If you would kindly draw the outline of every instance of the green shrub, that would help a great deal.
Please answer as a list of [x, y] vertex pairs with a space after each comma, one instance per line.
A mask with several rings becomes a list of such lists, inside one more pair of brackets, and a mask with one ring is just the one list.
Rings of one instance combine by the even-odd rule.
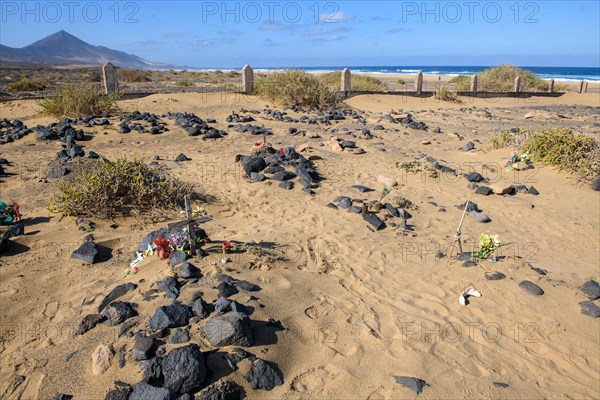
[[448, 82], [455, 86], [455, 90], [458, 92], [466, 92], [470, 91], [471, 77], [472, 76], [464, 75], [460, 75], [455, 77], [454, 77]]
[[[516, 77], [520, 76], [520, 90], [528, 92], [540, 91], [545, 92], [549, 90], [549, 83], [542, 79], [532, 72], [507, 64], [487, 69], [477, 74], [477, 90], [488, 92], [513, 92]], [[455, 85], [456, 91], [461, 92], [470, 91], [471, 75], [461, 75], [453, 78], [448, 82]]]
[[304, 71], [288, 69], [290, 70], [280, 70], [267, 74], [255, 83], [255, 91], [259, 96], [285, 106], [294, 106], [310, 108], [324, 108], [335, 106], [338, 102], [335, 91], [321, 79], [314, 75], [306, 73]]
[[600, 143], [592, 137], [574, 133], [566, 128], [560, 128], [556, 129], [548, 129], [534, 132], [533, 134], [529, 135], [522, 147], [522, 151], [529, 151], [533, 159], [542, 163], [558, 167], [559, 169], [578, 174], [582, 180], [590, 180], [600, 175]]
[[42, 114], [57, 117], [81, 117], [96, 114], [108, 113], [118, 108], [116, 102], [120, 97], [118, 93], [106, 95], [101, 93], [99, 85], [93, 84], [72, 84], [57, 87], [53, 93], [47, 96], [39, 102]]
[[77, 165], [67, 179], [63, 180], [60, 184], [57, 192], [53, 193], [49, 205], [49, 211], [61, 214], [65, 216], [85, 216], [105, 219], [120, 216], [163, 213], [167, 210], [176, 208], [183, 205], [184, 195], [193, 194], [193, 185], [168, 177], [165, 171], [159, 167], [149, 166], [140, 159], [129, 160], [125, 158], [120, 158], [113, 161], [108, 161], [103, 159], [93, 160], [87, 160]]
[[453, 102], [459, 103], [463, 101], [457, 96], [456, 92], [452, 91], [449, 87], [445, 86], [438, 86], [437, 88], [436, 86], [435, 98], [438, 100]]
[[512, 128], [512, 129], [499, 132], [491, 138], [489, 143], [488, 148], [492, 149], [509, 148], [520, 148], [527, 139], [531, 133], [531, 131], [525, 131], [520, 128]]
[[7, 90], [13, 92], [23, 92], [42, 91], [47, 87], [41, 82], [27, 79], [28, 78], [22, 78], [17, 81], [7, 84], [6, 87]]
[[402, 79], [398, 79], [397, 78], [396, 83], [401, 85], [405, 85], [407, 83]]
[[[387, 87], [379, 80], [370, 76], [355, 74], [351, 76], [351, 87], [352, 91], [382, 91], [387, 90]], [[319, 78], [335, 90], [340, 90], [341, 86], [341, 71], [335, 71], [319, 75]]]

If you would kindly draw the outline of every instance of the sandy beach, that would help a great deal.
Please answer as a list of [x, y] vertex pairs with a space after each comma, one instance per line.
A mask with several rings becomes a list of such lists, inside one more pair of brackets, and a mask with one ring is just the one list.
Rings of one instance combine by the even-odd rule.
[[[169, 130], [159, 134], [119, 133], [117, 116], [108, 117], [109, 125], [82, 127], [88, 139], [79, 143], [86, 152], [93, 151], [109, 159], [134, 155], [150, 162], [155, 156], [175, 177], [192, 184], [212, 201], [197, 204], [215, 218], [202, 225], [214, 243], [206, 245], [209, 256], [190, 260], [204, 275], [198, 282], [183, 284], [178, 300], [188, 305], [197, 291], [208, 304], [218, 299], [218, 273], [261, 286], [259, 292], [240, 291], [229, 298], [249, 308], [254, 343], [244, 350], [277, 366], [284, 382], [269, 392], [252, 389], [245, 377], [252, 364], [249, 358], [239, 362], [234, 372], [224, 359], [233, 346], [214, 348], [201, 335], [207, 319], [195, 319], [188, 325], [192, 343], [199, 343], [209, 370], [206, 384], [226, 379], [240, 386], [248, 398], [326, 399], [489, 398], [508, 399], [600, 397], [600, 320], [581, 314], [579, 303], [588, 299], [578, 289], [588, 280], [600, 280], [600, 195], [568, 173], [534, 162], [534, 169], [518, 172], [505, 170], [512, 148], [489, 150], [488, 143], [493, 134], [516, 127], [532, 130], [563, 127], [598, 138], [600, 126], [598, 85], [590, 85], [589, 94], [567, 93], [559, 97], [472, 99], [457, 103], [390, 94], [358, 95], [345, 100], [343, 105], [363, 117], [366, 123], [350, 118], [326, 124], [289, 123], [267, 119], [264, 108], [287, 112], [293, 119], [314, 113], [286, 110], [257, 97], [228, 93], [169, 93], [118, 102], [121, 114], [145, 111], [159, 116], [168, 112], [186, 112], [217, 121], [210, 125], [228, 133], [222, 139], [206, 140], [193, 137], [166, 117], [160, 118]], [[46, 175], [58, 148], [55, 140], [39, 141], [34, 133], [0, 147], [0, 156], [10, 162], [0, 180], [0, 200], [20, 203], [26, 234], [12, 239], [18, 245], [0, 258], [0, 397], [6, 399], [47, 399], [63, 392], [85, 400], [103, 399], [117, 380], [135, 386], [143, 377], [143, 363], [130, 359], [134, 340], [128, 333], [118, 337], [118, 328], [102, 324], [80, 336], [72, 334], [84, 316], [95, 313], [102, 298], [116, 286], [130, 281], [138, 286], [118, 299], [137, 304], [138, 321], [129, 332], [143, 331], [155, 309], [172, 301], [161, 292], [145, 296], [161, 280], [175, 273], [166, 261], [151, 256], [140, 263], [138, 274], [123, 276], [131, 257], [145, 235], [183, 217], [167, 209], [162, 222], [150, 223], [140, 218], [94, 219], [93, 241], [111, 251], [107, 258], [90, 266], [70, 257], [88, 233], [79, 230], [75, 219], [48, 213], [48, 199], [60, 184]], [[236, 160], [238, 154], [247, 155], [264, 136], [238, 132], [226, 119], [233, 112], [254, 117], [252, 124], [272, 129], [266, 139], [276, 149], [292, 146], [314, 164], [323, 180], [312, 196], [300, 190], [302, 185], [284, 191], [275, 180], [253, 183]], [[471, 199], [492, 221], [484, 224], [467, 217], [462, 227], [462, 241], [469, 250], [481, 233], [498, 234], [503, 243], [497, 262], [481, 261], [471, 267], [448, 255], [462, 211], [455, 206]], [[366, 202], [378, 199], [383, 188], [381, 176], [397, 181], [386, 198], [411, 213], [408, 231], [396, 227], [401, 220], [379, 212], [387, 227], [375, 232], [361, 215], [326, 206], [340, 196]], [[540, 194], [480, 195], [470, 190], [463, 175], [475, 171], [489, 178], [490, 184], [534, 186]], [[21, 100], [0, 103], [0, 118], [20, 119], [29, 127], [57, 121], [38, 114], [36, 101]], [[110, 344], [117, 354], [102, 375], [92, 374], [91, 354], [100, 343]], [[391, 111], [427, 124], [428, 130], [415, 130], [381, 117]], [[253, 250], [230, 255], [231, 262], [222, 265], [221, 242], [247, 243]], [[428, 383], [419, 396], [394, 381], [396, 376], [416, 377]], [[458, 172], [433, 176], [424, 167], [424, 154]], [[334, 149], [332, 137], [352, 141], [365, 152]], [[538, 285], [545, 293], [535, 297], [518, 286], [525, 279]], [[483, 295], [471, 298], [466, 306], [459, 304], [459, 296], [470, 285]], [[424, 170], [410, 173], [398, 166], [416, 161]], [[376, 76], [392, 86], [397, 79], [410, 80], [410, 76]], [[506, 278], [492, 281], [485, 276], [500, 271]], [[125, 346], [124, 367], [118, 366], [119, 350]], [[360, 193], [352, 185], [370, 187], [373, 192]], [[475, 145], [472, 151], [460, 151], [469, 141]], [[166, 343], [166, 353], [182, 345]], [[191, 160], [174, 162], [180, 152]], [[426, 77], [426, 85], [435, 84], [435, 78]], [[289, 128], [296, 127], [300, 134], [290, 135]], [[372, 139], [360, 133], [369, 128]]]

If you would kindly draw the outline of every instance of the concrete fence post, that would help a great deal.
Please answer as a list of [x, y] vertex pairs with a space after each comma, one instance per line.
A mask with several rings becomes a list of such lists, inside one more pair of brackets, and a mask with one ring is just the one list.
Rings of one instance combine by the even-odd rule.
[[105, 92], [105, 94], [110, 94], [118, 92], [118, 86], [117, 69], [112, 63], [108, 62], [103, 65], [102, 70], [103, 83]]
[[348, 94], [351, 90], [351, 74], [349, 69], [348, 68], [344, 68], [341, 74], [341, 90], [344, 94], [346, 97]]
[[514, 86], [514, 90], [515, 94], [516, 94], [520, 93], [521, 85], [521, 80], [520, 76], [517, 76], [515, 79]]
[[477, 90], [477, 85], [478, 79], [476, 74], [474, 74], [473, 76], [472, 74], [471, 80], [470, 91], [474, 94], [476, 94]]
[[422, 71], [420, 71], [416, 74], [415, 85], [415, 91], [418, 95], [422, 94], [423, 78], [423, 76]]
[[254, 80], [253, 69], [247, 64], [243, 67], [242, 72], [242, 89], [243, 93], [248, 94], [252, 93], [254, 89]]

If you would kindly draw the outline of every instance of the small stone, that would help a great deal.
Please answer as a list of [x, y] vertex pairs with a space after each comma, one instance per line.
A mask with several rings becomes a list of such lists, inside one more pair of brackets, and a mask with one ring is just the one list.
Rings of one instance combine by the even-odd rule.
[[153, 386], [146, 382], [142, 381], [136, 385], [133, 392], [130, 396], [128, 400], [178, 400], [179, 396], [177, 393], [165, 387], [157, 387]]
[[108, 391], [105, 396], [104, 400], [128, 400], [129, 397], [133, 390], [131, 386], [125, 383], [118, 381], [114, 381], [114, 388]]
[[256, 183], [264, 181], [266, 178], [266, 176], [265, 175], [261, 173], [251, 172], [250, 177], [250, 178], [252, 181], [252, 182]]
[[333, 201], [338, 203], [338, 207], [345, 209], [347, 209], [352, 206], [352, 200], [348, 197], [342, 196]]
[[472, 211], [467, 213], [468, 216], [482, 223], [486, 223], [491, 221], [489, 217], [483, 213], [477, 212]]
[[98, 251], [95, 243], [91, 242], [84, 243], [77, 249], [71, 254], [71, 258], [80, 260], [85, 262], [89, 264], [93, 264], [98, 254]]
[[180, 162], [187, 161], [191, 160], [185, 154], [181, 153], [177, 155], [175, 159], [176, 162]]
[[286, 170], [275, 173], [272, 177], [272, 179], [278, 181], [287, 181], [296, 177], [296, 174], [295, 174]]
[[179, 295], [180, 291], [179, 290], [179, 283], [175, 277], [169, 276], [162, 280], [157, 282], [157, 289], [161, 292], [165, 292], [167, 298], [176, 299]]
[[460, 210], [464, 210], [466, 205], [467, 211], [467, 212], [471, 212], [473, 211], [478, 212], [482, 211], [478, 208], [477, 204], [471, 201], [468, 201], [468, 206], [466, 201], [465, 203], [455, 206]]
[[189, 262], [185, 262], [180, 265], [180, 266], [177, 272], [178, 277], [184, 280], [201, 278], [202, 275], [199, 269], [190, 263]]
[[126, 302], [118, 301], [114, 301], [106, 307], [102, 314], [108, 320], [108, 324], [112, 326], [116, 326], [126, 320], [137, 315], [137, 312], [134, 308], [134, 304]]
[[482, 195], [487, 196], [493, 193], [493, 191], [491, 188], [484, 186], [480, 186], [475, 190], [475, 194], [479, 194]]
[[465, 261], [471, 259], [472, 255], [470, 252], [462, 252], [457, 255], [457, 259], [460, 261]]
[[148, 320], [148, 327], [154, 331], [159, 331], [165, 328], [173, 328], [187, 325], [189, 320], [193, 316], [189, 308], [178, 303], [175, 303], [170, 305], [160, 307], [156, 309], [154, 315]]
[[541, 275], [547, 275], [547, 271], [543, 269], [535, 267], [531, 267], [531, 271], [532, 270], [537, 273]]
[[244, 280], [241, 281], [237, 281], [233, 284], [238, 288], [246, 291], [253, 292], [260, 291], [260, 287], [257, 285], [251, 283]]
[[479, 186], [474, 182], [470, 182], [467, 186], [468, 189], [473, 190], [477, 188]]
[[591, 185], [591, 189], [594, 191], [600, 191], [600, 177], [596, 177], [592, 182]]
[[276, 387], [283, 384], [283, 379], [280, 373], [268, 363], [261, 359], [255, 359], [246, 377], [246, 378], [253, 390], [259, 389], [269, 391]]
[[580, 288], [580, 290], [583, 294], [587, 296], [589, 300], [595, 300], [599, 298], [600, 298], [600, 286], [598, 282], [594, 280], [590, 280], [582, 285]]
[[105, 320], [105, 317], [99, 314], [88, 314], [80, 321], [79, 325], [74, 334], [77, 335], [82, 335], [88, 331], [92, 329], [99, 323]]
[[243, 349], [239, 348], [234, 348], [231, 352], [225, 355], [225, 359], [233, 371], [237, 370], [237, 363], [238, 363], [243, 359], [247, 358], [249, 356], [248, 355]]
[[136, 289], [137, 285], [130, 282], [123, 284], [119, 285], [112, 289], [110, 293], [106, 296], [103, 299], [98, 306], [97, 311], [98, 313], [102, 312], [105, 307], [109, 304], [127, 293]]
[[209, 315], [209, 311], [207, 305], [201, 297], [200, 297], [196, 299], [195, 299], [192, 305], [192, 311], [194, 315], [201, 318], [205, 318]]
[[363, 219], [375, 228], [375, 230], [379, 230], [384, 228], [385, 227], [385, 223], [375, 214], [371, 213], [365, 213], [367, 214], [362, 214]]
[[214, 309], [215, 307], [215, 312], [219, 314], [223, 314], [227, 312], [231, 311], [231, 301], [229, 301], [226, 297], [220, 296], [215, 302]]
[[539, 191], [534, 187], [532, 186], [528, 189], [527, 193], [533, 195], [539, 195]]
[[463, 262], [462, 266], [467, 268], [472, 267], [478, 266], [477, 265], [477, 263], [471, 260], [468, 260]]
[[109, 368], [111, 364], [111, 360], [114, 354], [113, 348], [105, 344], [99, 344], [92, 354], [92, 371], [94, 375], [101, 375]]
[[190, 393], [198, 391], [201, 387], [206, 377], [207, 370], [205, 365], [204, 358], [197, 344], [191, 344], [186, 346], [173, 349], [164, 359], [162, 365], [162, 371], [164, 378], [164, 386], [167, 388], [179, 393]]
[[508, 384], [501, 382], [493, 382], [493, 385], [500, 388], [508, 388], [509, 386]]
[[230, 303], [231, 311], [241, 313], [248, 315], [250, 315], [250, 311], [243, 305], [235, 301], [233, 301]]
[[429, 386], [425, 381], [417, 378], [412, 377], [400, 376], [394, 376], [395, 381], [413, 392], [417, 395], [421, 393], [426, 386]]
[[132, 352], [132, 360], [137, 361], [147, 360], [155, 356], [156, 347], [154, 338], [145, 336], [138, 333], [135, 337], [135, 341], [134, 346]]
[[179, 344], [188, 342], [190, 339], [189, 330], [183, 328], [177, 327], [171, 334], [167, 340], [167, 343], [172, 344]]
[[526, 280], [520, 282], [518, 286], [526, 292], [532, 295], [534, 295], [539, 296], [544, 294], [544, 291], [536, 284], [530, 281]]
[[490, 185], [490, 188], [493, 192], [494, 193], [498, 195], [502, 195], [506, 194], [511, 193], [513, 189], [513, 185], [505, 185], [501, 184], [497, 183], [499, 184], [494, 184]]
[[477, 172], [471, 172], [470, 174], [466, 175], [466, 179], [471, 182], [480, 182], [484, 180], [484, 177], [480, 174]]
[[393, 187], [398, 185], [397, 181], [395, 179], [381, 175], [377, 177], [377, 181], [380, 183], [381, 183], [387, 187]]
[[585, 301], [578, 303], [581, 307], [581, 314], [583, 314], [589, 316], [593, 318], [597, 318], [600, 317], [600, 307], [591, 301]]
[[506, 275], [500, 272], [486, 272], [485, 275], [484, 274], [486, 280], [496, 281], [497, 280], [502, 280], [506, 278]]
[[186, 261], [188, 257], [186, 253], [180, 251], [176, 251], [172, 253], [171, 254], [169, 258], [169, 264], [172, 268]]
[[251, 157], [245, 157], [240, 159], [243, 168], [246, 174], [249, 178], [252, 172], [260, 172], [265, 169], [267, 165], [265, 161], [262, 157], [253, 156]]
[[352, 206], [347, 209], [348, 212], [359, 214], [362, 212], [362, 207], [354, 206]]
[[365, 193], [374, 191], [375, 190], [361, 185], [354, 185], [350, 188], [358, 190], [361, 193]]
[[253, 341], [252, 334], [250, 328], [248, 316], [240, 313], [230, 312], [226, 314], [214, 317], [207, 322], [202, 329], [202, 336], [214, 347], [218, 347], [234, 345], [246, 347], [251, 345]]
[[288, 190], [292, 190], [294, 187], [294, 183], [290, 181], [284, 181], [277, 185], [281, 188]]
[[239, 386], [232, 382], [228, 381], [218, 381], [209, 385], [196, 395], [196, 400], [238, 400], [242, 398], [242, 392]]
[[463, 146], [460, 150], [464, 152], [467, 152], [474, 149], [475, 147], [474, 143], [470, 142], [469, 142]]
[[227, 298], [236, 294], [239, 292], [235, 286], [236, 285], [225, 282], [221, 282], [217, 287], [220, 296]]

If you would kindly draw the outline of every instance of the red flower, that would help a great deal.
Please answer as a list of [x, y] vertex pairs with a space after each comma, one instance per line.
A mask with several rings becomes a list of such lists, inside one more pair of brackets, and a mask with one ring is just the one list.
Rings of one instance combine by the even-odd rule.
[[223, 243], [223, 247], [228, 249], [232, 246], [231, 245], [230, 241], [226, 241]]
[[280, 156], [283, 157], [284, 157], [284, 149], [282, 148], [280, 148], [279, 153], [280, 151]]
[[152, 242], [156, 247], [156, 252], [157, 256], [161, 259], [168, 259], [172, 251], [172, 247], [168, 241], [164, 239], [159, 235], [157, 239]]

